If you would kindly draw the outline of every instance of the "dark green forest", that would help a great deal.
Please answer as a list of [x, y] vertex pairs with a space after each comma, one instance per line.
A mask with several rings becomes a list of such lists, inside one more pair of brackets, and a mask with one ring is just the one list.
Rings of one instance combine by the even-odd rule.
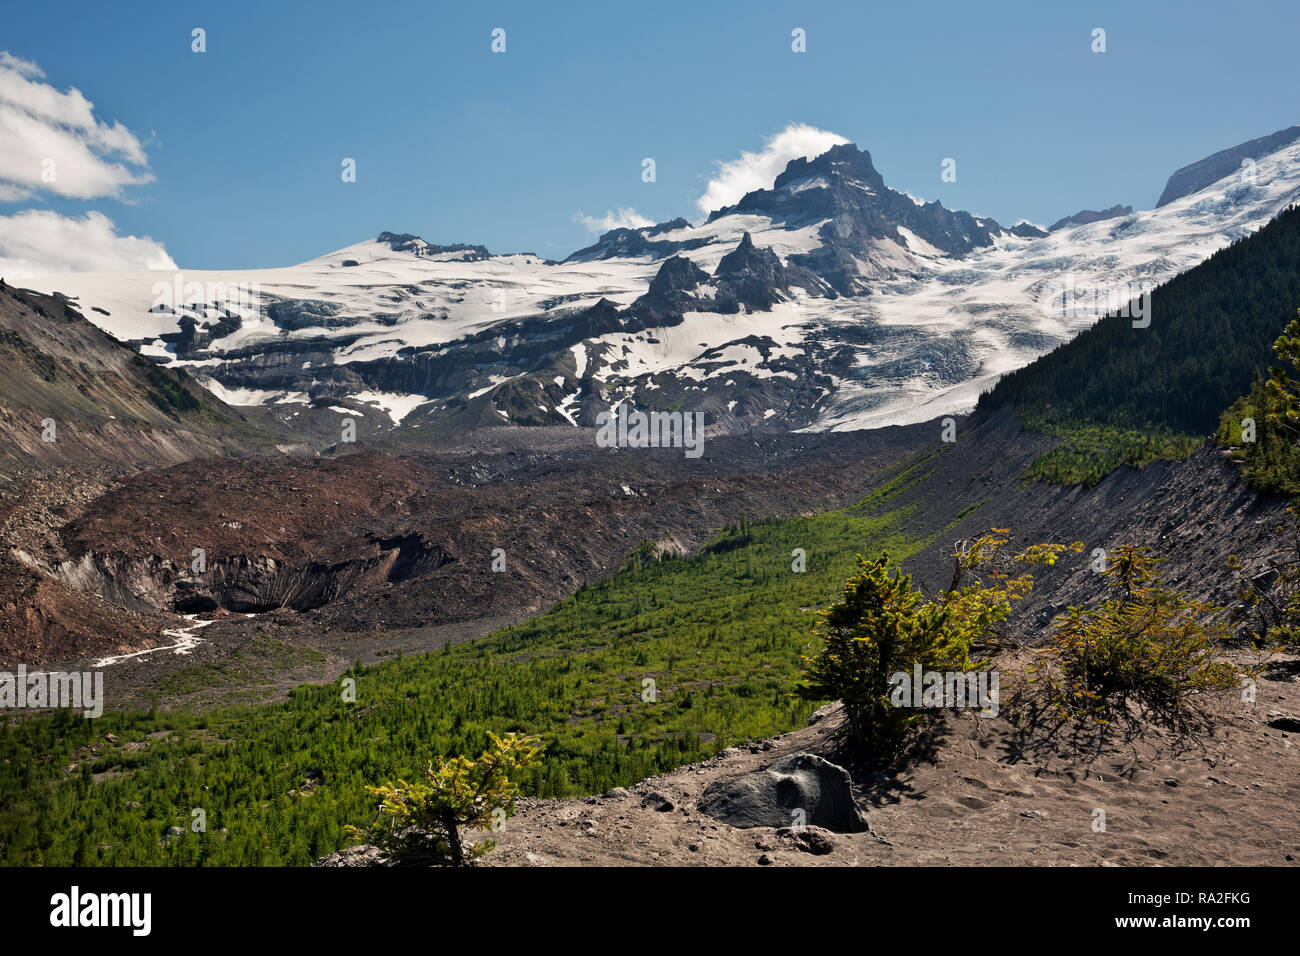
[[1012, 404], [1027, 427], [1066, 439], [1062, 446], [1035, 464], [1030, 477], [1092, 483], [1122, 464], [1139, 466], [1157, 458], [1182, 458], [1217, 428], [1223, 410], [1249, 391], [1255, 372], [1264, 372], [1274, 359], [1273, 343], [1292, 318], [1300, 301], [1300, 207], [1292, 206], [1254, 234], [1237, 241], [1151, 292], [1151, 326], [1134, 329], [1131, 317], [1112, 314], [1028, 366], [1008, 374], [978, 400], [977, 414]]

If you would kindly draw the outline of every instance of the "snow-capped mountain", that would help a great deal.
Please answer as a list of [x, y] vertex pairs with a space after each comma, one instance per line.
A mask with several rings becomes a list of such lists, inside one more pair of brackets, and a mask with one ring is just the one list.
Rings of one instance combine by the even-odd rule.
[[407, 424], [454, 418], [470, 423], [591, 424], [598, 413], [625, 399], [642, 408], [702, 410], [713, 428], [853, 428], [908, 423], [968, 409], [997, 377], [1067, 340], [1101, 316], [1259, 227], [1300, 196], [1300, 126], [1193, 163], [1172, 175], [1157, 209], [1135, 213], [1125, 206], [1068, 216], [1048, 230], [1024, 222], [1011, 226], [913, 198], [886, 186], [867, 152], [848, 144], [789, 164], [768, 189], [754, 191], [695, 226], [682, 219], [638, 229], [614, 229], [558, 264], [530, 254], [494, 255], [480, 245], [435, 246], [416, 236], [389, 233], [289, 268], [236, 272], [89, 273], [28, 280], [29, 286], [73, 297], [87, 317], [159, 362], [186, 366], [221, 399], [232, 404], [270, 404], [288, 416], [305, 405]]

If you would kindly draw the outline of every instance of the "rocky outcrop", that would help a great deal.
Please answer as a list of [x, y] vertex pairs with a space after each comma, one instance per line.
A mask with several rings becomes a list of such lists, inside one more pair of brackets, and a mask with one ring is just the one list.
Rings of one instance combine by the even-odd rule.
[[1013, 225], [1008, 231], [1013, 235], [1020, 238], [1043, 238], [1047, 236], [1049, 232], [1033, 224], [1026, 221]]
[[188, 358], [194, 356], [213, 342], [230, 334], [238, 329], [242, 323], [238, 315], [223, 310], [215, 321], [206, 319], [201, 323], [192, 316], [184, 315], [178, 319], [179, 331], [172, 333], [163, 333], [158, 336], [161, 340], [174, 346], [178, 358]]
[[338, 305], [321, 300], [307, 299], [287, 299], [264, 296], [266, 316], [279, 328], [291, 331], [316, 327], [329, 328], [346, 327], [355, 323], [356, 318], [340, 316], [341, 309]]
[[578, 314], [573, 321], [571, 335], [575, 342], [612, 332], [621, 330], [623, 326], [617, 306], [609, 299], [601, 298], [596, 304]]
[[485, 246], [460, 243], [445, 245], [432, 244], [413, 234], [397, 234], [385, 231], [376, 238], [376, 242], [387, 244], [393, 252], [409, 252], [419, 256], [459, 254], [458, 258], [464, 261], [474, 261], [493, 257]]
[[748, 308], [766, 310], [782, 299], [787, 286], [783, 267], [778, 257], [769, 249], [758, 249], [754, 244], [749, 233], [745, 232], [736, 249], [723, 256], [715, 272], [715, 276], [724, 290], [719, 297], [728, 296]]
[[200, 613], [223, 609], [239, 613], [261, 613], [280, 608], [302, 611], [324, 606], [356, 587], [401, 581], [429, 573], [455, 560], [441, 548], [424, 543], [417, 534], [371, 542], [377, 553], [334, 562], [291, 562], [264, 555], [234, 555], [206, 560], [202, 571], [157, 555], [134, 557], [119, 553], [105, 554], [86, 553], [51, 570], [56, 578], [77, 590], [94, 594], [113, 604], [136, 611], [166, 611], [180, 613]]
[[650, 284], [648, 294], [652, 296], [666, 296], [675, 292], [691, 292], [702, 283], [708, 281], [708, 274], [693, 263], [690, 259], [675, 255], [665, 261]]
[[1239, 170], [1243, 160], [1260, 158], [1300, 140], [1300, 126], [1293, 126], [1265, 137], [1261, 137], [1218, 152], [1178, 170], [1170, 176], [1155, 208], [1161, 207], [1200, 190]]
[[1058, 220], [1049, 227], [1048, 232], [1053, 232], [1059, 229], [1079, 226], [1129, 215], [1133, 212], [1133, 206], [1117, 204], [1102, 211], [1082, 210], [1072, 215]]

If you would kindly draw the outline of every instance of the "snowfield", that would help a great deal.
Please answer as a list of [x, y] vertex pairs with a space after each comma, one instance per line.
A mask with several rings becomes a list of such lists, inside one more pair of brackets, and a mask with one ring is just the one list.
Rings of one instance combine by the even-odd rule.
[[[315, 403], [322, 407], [345, 400], [398, 423], [484, 400], [497, 417], [512, 421], [525, 404], [557, 423], [590, 423], [591, 409], [667, 388], [707, 405], [713, 415], [752, 426], [850, 429], [916, 422], [971, 409], [982, 389], [1090, 326], [1107, 307], [1149, 290], [1248, 234], [1300, 198], [1300, 142], [1258, 160], [1254, 183], [1233, 175], [1165, 206], [1028, 239], [1001, 232], [991, 245], [959, 257], [946, 254], [905, 227], [866, 244], [855, 266], [870, 279], [870, 294], [829, 298], [792, 286], [770, 310], [726, 314], [692, 308], [678, 324], [563, 338], [577, 317], [605, 298], [621, 310], [645, 294], [666, 257], [648, 254], [556, 263], [524, 254], [485, 257], [461, 252], [394, 251], [389, 242], [365, 241], [295, 266], [247, 271], [99, 272], [29, 279], [26, 286], [71, 297], [86, 317], [155, 361], [188, 367], [216, 396], [231, 404]], [[745, 233], [784, 264], [818, 250], [833, 219], [791, 223], [752, 213], [724, 214], [711, 223], [642, 234], [650, 241], [689, 244], [680, 253], [711, 276]], [[815, 175], [783, 187], [796, 198], [826, 189]], [[529, 401], [507, 406], [496, 397], [527, 386]], [[697, 291], [706, 298], [717, 290], [707, 283]], [[187, 327], [205, 338], [186, 341]], [[822, 396], [810, 406], [808, 386]]]

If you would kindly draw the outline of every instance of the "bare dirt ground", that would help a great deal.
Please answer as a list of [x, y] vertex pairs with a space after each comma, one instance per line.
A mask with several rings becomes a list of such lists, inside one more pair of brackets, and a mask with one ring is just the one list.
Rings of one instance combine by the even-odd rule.
[[[698, 801], [709, 784], [761, 769], [788, 754], [811, 751], [834, 759], [837, 713], [759, 746], [729, 750], [713, 759], [643, 781], [622, 794], [559, 800], [523, 799], [484, 864], [492, 866], [751, 865], [797, 866], [1022, 865], [1047, 866], [1223, 866], [1294, 865], [1300, 858], [1300, 733], [1268, 725], [1281, 715], [1300, 716], [1300, 660], [1278, 658], [1259, 685], [1254, 704], [1223, 700], [1219, 722], [1211, 735], [1189, 745], [1156, 731], [1090, 759], [1055, 756], [1016, 760], [1010, 725], [1001, 717], [989, 720], [949, 711], [931, 752], [904, 771], [857, 781], [857, 799], [866, 812], [871, 832], [829, 835], [834, 848], [823, 856], [805, 852], [793, 831], [768, 828], [736, 829], [698, 811]], [[669, 800], [672, 810], [654, 809], [651, 793]], [[1105, 832], [1095, 829], [1098, 809], [1105, 814]]]

